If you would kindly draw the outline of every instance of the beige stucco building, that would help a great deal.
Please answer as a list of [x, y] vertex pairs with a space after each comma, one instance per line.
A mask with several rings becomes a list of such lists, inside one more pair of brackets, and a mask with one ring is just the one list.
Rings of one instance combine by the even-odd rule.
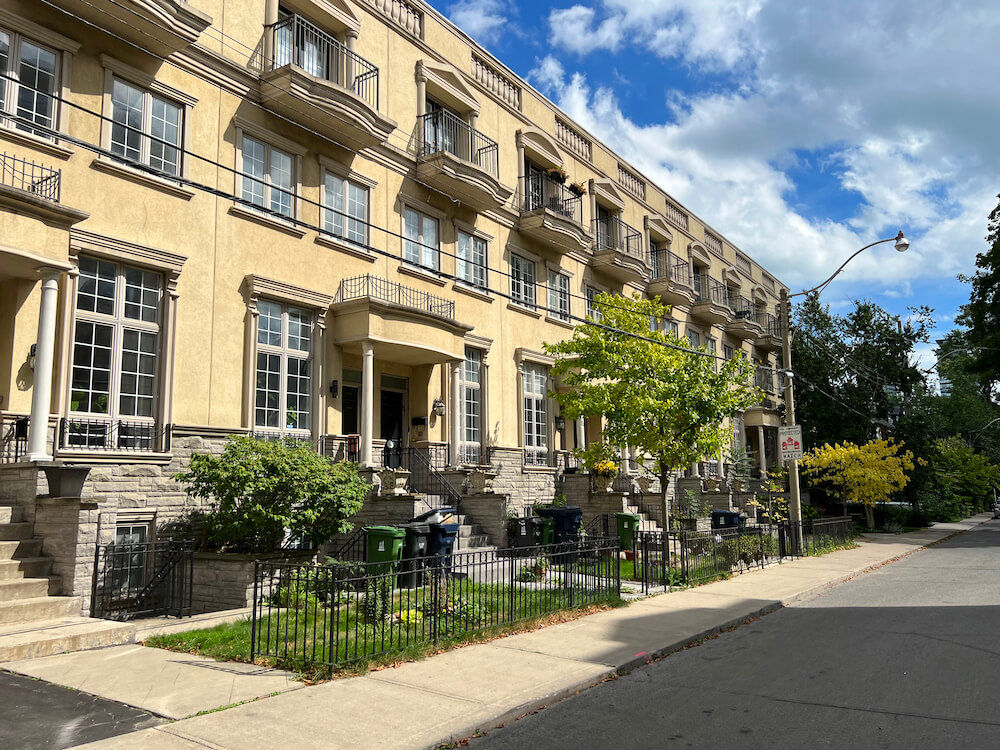
[[[385, 444], [426, 449], [436, 467], [493, 463], [497, 486], [521, 503], [550, 496], [567, 451], [599, 437], [599, 425], [564, 424], [546, 393], [554, 387], [542, 343], [569, 336], [597, 290], [655, 295], [674, 307], [663, 325], [724, 357], [741, 348], [762, 365], [775, 366], [780, 340], [776, 310], [779, 281], [597, 139], [420, 0], [55, 0], [1, 0], [3, 172], [0, 193], [0, 399], [4, 461], [10, 464], [52, 459], [93, 465], [87, 491], [99, 499], [100, 536], [116, 527], [159, 526], [190, 508], [170, 474], [194, 451], [217, 447], [226, 435], [251, 432], [308, 439], [332, 453], [378, 464]], [[774, 394], [745, 416], [751, 449], [770, 443], [778, 418]]]

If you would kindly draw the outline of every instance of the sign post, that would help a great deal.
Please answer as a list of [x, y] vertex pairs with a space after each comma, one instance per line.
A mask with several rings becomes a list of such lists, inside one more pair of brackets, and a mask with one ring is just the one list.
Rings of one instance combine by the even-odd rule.
[[782, 461], [790, 460], [797, 461], [803, 457], [802, 434], [802, 430], [800, 425], [789, 425], [787, 426], [779, 426], [778, 431], [779, 441]]

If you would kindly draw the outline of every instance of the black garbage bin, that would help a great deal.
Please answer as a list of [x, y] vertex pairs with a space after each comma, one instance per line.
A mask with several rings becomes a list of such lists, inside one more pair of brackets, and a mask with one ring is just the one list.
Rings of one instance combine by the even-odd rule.
[[537, 514], [544, 518], [551, 518], [555, 523], [553, 542], [557, 544], [577, 541], [579, 537], [579, 530], [583, 513], [581, 508], [577, 506], [553, 507], [536, 508]]
[[401, 588], [414, 588], [423, 584], [423, 570], [431, 536], [431, 526], [427, 523], [411, 523], [401, 525], [406, 534], [404, 541], [398, 583]]
[[510, 546], [517, 549], [532, 547], [539, 545], [539, 538], [540, 527], [535, 518], [527, 517], [511, 518], [508, 525]]
[[711, 513], [711, 528], [720, 530], [739, 529], [743, 527], [745, 523], [745, 516], [742, 516], [738, 511], [714, 510]]

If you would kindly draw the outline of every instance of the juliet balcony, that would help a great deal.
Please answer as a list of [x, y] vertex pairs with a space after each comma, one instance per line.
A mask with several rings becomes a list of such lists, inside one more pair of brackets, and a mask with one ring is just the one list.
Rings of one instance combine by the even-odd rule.
[[658, 250], [652, 253], [652, 277], [648, 290], [650, 294], [659, 296], [665, 304], [689, 306], [695, 302], [695, 295], [692, 272], [690, 262], [667, 250]]
[[55, 0], [55, 4], [115, 35], [160, 55], [169, 55], [192, 45], [213, 22], [212, 17], [182, 0]]
[[[61, 201], [61, 172], [41, 164], [5, 153], [0, 155], [0, 207], [19, 215], [32, 217], [54, 225], [68, 227], [88, 217], [88, 213], [63, 205]], [[3, 269], [0, 269], [0, 280], [4, 279]]]
[[778, 316], [768, 313], [763, 313], [763, 330], [754, 343], [758, 349], [768, 352], [775, 352], [782, 350], [782, 335], [780, 319]]
[[271, 26], [266, 35], [270, 52], [266, 67], [261, 77], [261, 101], [281, 114], [296, 119], [336, 140], [352, 150], [358, 150], [384, 143], [396, 127], [396, 123], [379, 113], [379, 69], [326, 32], [299, 16], [289, 15]]
[[645, 281], [651, 273], [649, 254], [644, 246], [642, 233], [616, 217], [594, 219], [594, 239], [593, 268], [619, 281], [635, 283]]
[[730, 294], [729, 305], [733, 312], [733, 317], [725, 326], [726, 332], [733, 336], [742, 340], [754, 340], [763, 334], [764, 330], [763, 312], [750, 300], [742, 296]]
[[442, 109], [418, 117], [418, 134], [421, 142], [418, 169], [419, 178], [478, 211], [498, 208], [510, 199], [513, 189], [502, 184], [498, 177], [499, 147], [497, 143], [451, 112]]
[[695, 301], [690, 310], [691, 316], [706, 323], [714, 325], [724, 325], [729, 323], [733, 316], [733, 312], [729, 306], [729, 296], [727, 286], [723, 283], [704, 273], [694, 273], [694, 281]]
[[593, 238], [583, 225], [583, 197], [573, 193], [561, 183], [541, 172], [534, 172], [522, 178], [522, 199], [520, 215], [519, 230], [522, 234], [549, 248], [561, 253], [590, 251]]

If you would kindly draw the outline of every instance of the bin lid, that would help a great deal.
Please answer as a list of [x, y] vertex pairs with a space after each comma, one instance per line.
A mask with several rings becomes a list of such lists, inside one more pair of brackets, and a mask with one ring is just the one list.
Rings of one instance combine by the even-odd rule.
[[382, 536], [401, 538], [405, 536], [405, 530], [394, 526], [364, 526], [364, 532], [369, 535]]
[[425, 535], [429, 534], [431, 530], [431, 524], [427, 523], [418, 523], [410, 522], [405, 524], [401, 524], [401, 527], [405, 529], [408, 532]]
[[459, 528], [459, 524], [429, 523], [431, 531], [441, 535], [446, 535], [453, 536], [457, 535]]
[[625, 518], [632, 519], [637, 521], [641, 518], [638, 515], [630, 512], [618, 512], [614, 515], [619, 518]]

